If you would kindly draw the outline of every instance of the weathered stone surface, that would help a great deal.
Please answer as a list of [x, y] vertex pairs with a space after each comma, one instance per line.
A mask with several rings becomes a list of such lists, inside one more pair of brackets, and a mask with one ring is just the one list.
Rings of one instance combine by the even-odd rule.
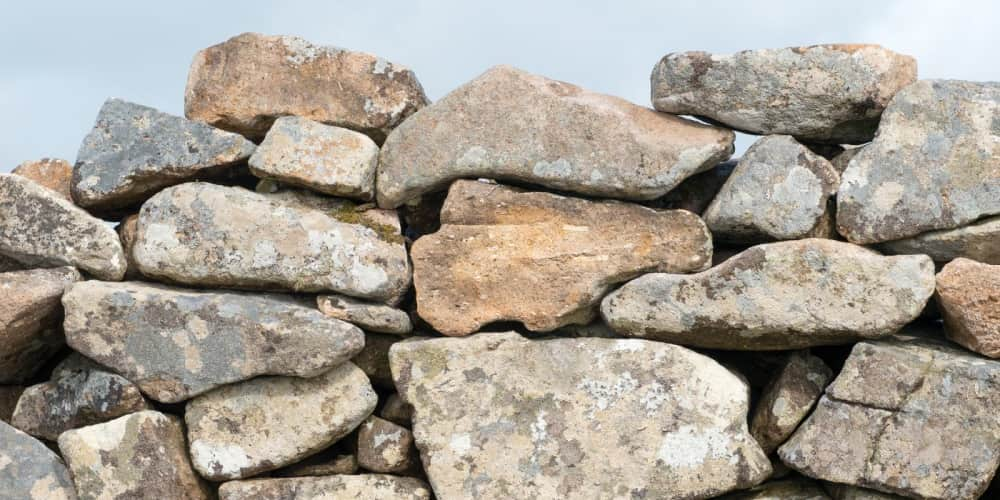
[[0, 383], [20, 382], [32, 377], [45, 361], [55, 353], [65, 342], [59, 325], [63, 310], [59, 301], [67, 287], [82, 278], [75, 269], [67, 267], [48, 269], [40, 269], [0, 273], [0, 334]]
[[25, 388], [24, 386], [18, 385], [7, 385], [3, 386], [0, 386], [0, 421], [9, 423], [18, 401]]
[[12, 271], [25, 270], [26, 268], [24, 265], [10, 257], [0, 255], [0, 272], [7, 272]]
[[351, 363], [344, 363], [319, 376], [307, 379], [288, 377], [263, 377], [218, 389], [193, 399], [187, 404], [185, 415], [193, 465], [202, 476], [213, 481], [243, 478], [294, 463], [329, 446], [358, 426], [376, 407], [377, 397], [364, 373]]
[[74, 286], [62, 297], [66, 313], [64, 324], [68, 344], [77, 351], [111, 368], [140, 387], [144, 393], [161, 402], [176, 402], [185, 400], [219, 386], [263, 375], [314, 377], [346, 361], [360, 351], [364, 343], [363, 332], [351, 325], [323, 315], [315, 309], [280, 295], [254, 295], [231, 292], [207, 293], [136, 282], [116, 283], [89, 281]]
[[804, 478], [797, 478], [767, 482], [747, 490], [729, 494], [718, 498], [726, 500], [830, 500], [830, 498], [816, 482]]
[[906, 498], [892, 494], [877, 491], [843, 484], [824, 482], [824, 488], [833, 500], [900, 500]]
[[821, 359], [806, 352], [792, 352], [788, 357], [784, 365], [763, 391], [758, 401], [750, 421], [750, 432], [767, 454], [771, 454], [790, 437], [797, 427], [808, 415], [832, 377], [833, 372]]
[[414, 406], [414, 436], [430, 481], [439, 498], [614, 498], [644, 495], [648, 498], [681, 499], [706, 498], [759, 483], [771, 473], [769, 462], [747, 430], [748, 388], [740, 378], [706, 357], [675, 345], [632, 339], [559, 339], [532, 341], [510, 333], [481, 333], [467, 338], [410, 340], [397, 343], [389, 353], [396, 383], [402, 397]]
[[838, 173], [840, 176], [846, 170], [851, 160], [859, 153], [863, 150], [864, 146], [858, 146], [845, 149], [839, 154], [830, 159], [830, 163]]
[[113, 229], [53, 191], [21, 176], [9, 174], [0, 174], [0, 233], [0, 253], [16, 260], [27, 267], [52, 267], [70, 265], [104, 280], [120, 280], [124, 275], [127, 264], [118, 238]]
[[662, 197], [656, 200], [651, 205], [657, 208], [674, 209], [683, 209], [699, 215], [707, 208], [733, 171], [740, 159], [730, 159], [704, 172], [696, 174], [686, 179], [675, 188]]
[[895, 340], [859, 343], [854, 348], [843, 369], [807, 420], [779, 450], [782, 461], [810, 477], [919, 498], [960, 500], [977, 498], [987, 487], [1000, 462], [1000, 449], [994, 445], [1000, 441], [1000, 362], [985, 359], [934, 341], [900, 337]]
[[191, 65], [185, 95], [185, 113], [188, 118], [204, 122], [254, 138], [263, 137], [277, 117], [299, 115], [320, 122], [364, 132], [380, 143], [390, 131], [407, 117], [429, 102], [413, 70], [367, 53], [350, 51], [334, 47], [318, 46], [300, 38], [289, 36], [270, 36], [254, 33], [245, 33], [197, 52]]
[[658, 211], [630, 203], [599, 202], [472, 181], [457, 181], [452, 185], [441, 216], [442, 229], [415, 242], [412, 249], [418, 315], [445, 335], [467, 335], [492, 322], [505, 320], [520, 321], [531, 331], [549, 331], [570, 323], [586, 324], [595, 316], [597, 302], [612, 287], [645, 272], [690, 272], [706, 268], [711, 258], [711, 237], [701, 219], [686, 211]]
[[375, 386], [389, 389], [393, 388], [393, 381], [388, 354], [392, 345], [400, 340], [398, 336], [369, 332], [365, 332], [365, 344], [363, 348], [352, 360], [367, 376]]
[[615, 97], [594, 93], [570, 84], [535, 75], [507, 66], [497, 66], [457, 89], [399, 126], [387, 139], [382, 150], [376, 187], [379, 206], [392, 209], [425, 193], [439, 190], [455, 179], [483, 177], [526, 182], [587, 195], [640, 200], [660, 197], [691, 175], [709, 169], [733, 154], [733, 132], [649, 110]]
[[360, 467], [372, 472], [385, 473], [392, 473], [405, 475], [419, 469], [419, 459], [411, 431], [402, 426], [375, 416], [371, 416], [359, 426], [357, 445], [357, 457]]
[[971, 350], [992, 358], [1000, 358], [1000, 265], [987, 265], [963, 258], [959, 258], [946, 265], [936, 277], [937, 303], [941, 312], [948, 338]]
[[400, 397], [399, 394], [394, 392], [386, 398], [382, 408], [379, 412], [379, 416], [384, 419], [406, 427], [411, 426], [412, 420], [413, 408]]
[[911, 85], [900, 92], [885, 111], [876, 139], [853, 158], [842, 176], [842, 184], [837, 196], [837, 229], [852, 242], [873, 243], [901, 239], [932, 230], [955, 228], [989, 215], [1000, 214], [1000, 141], [995, 140], [1000, 132], [1000, 83], [981, 83], [941, 80], [924, 80]]
[[139, 271], [138, 266], [133, 257], [133, 250], [136, 239], [136, 235], [138, 219], [138, 214], [132, 214], [123, 218], [116, 228], [124, 253], [127, 264], [126, 271], [124, 279], [129, 281], [142, 280], [142, 275]]
[[884, 243], [879, 246], [882, 251], [894, 254], [926, 254], [936, 262], [946, 262], [963, 257], [985, 263], [1000, 265], [1000, 217], [992, 217], [958, 228], [926, 232], [913, 237]]
[[853, 340], [888, 336], [917, 317], [934, 291], [934, 266], [927, 256], [882, 256], [865, 248], [842, 242], [820, 239], [808, 239], [755, 246], [702, 273], [691, 275], [647, 274], [628, 283], [606, 297], [602, 302], [601, 313], [611, 328], [624, 335], [708, 348], [752, 350], [776, 350], [849, 343]]
[[702, 216], [716, 240], [743, 243], [816, 237], [832, 237], [835, 233], [833, 222], [833, 198], [839, 185], [839, 176], [828, 160], [812, 152], [789, 136], [767, 136], [758, 140], [748, 149]]
[[110, 371], [109, 369], [82, 355], [76, 351], [72, 351], [69, 355], [57, 364], [53, 369], [50, 375], [49, 381], [55, 381], [61, 378], [79, 373], [90, 371]]
[[277, 119], [249, 161], [251, 172], [258, 177], [272, 179], [332, 195], [367, 201], [374, 199], [375, 179], [379, 148], [367, 135], [347, 129], [325, 125], [296, 115]]
[[430, 487], [423, 481], [419, 479], [380, 474], [363, 474], [361, 475], [338, 475], [332, 476], [231, 481], [223, 484], [219, 489], [220, 500], [240, 500], [252, 498], [278, 498], [292, 500], [326, 499], [333, 500], [430, 500], [432, 496]]
[[211, 498], [208, 490], [192, 469], [187, 456], [182, 425], [179, 418], [154, 411], [143, 411], [120, 417], [111, 421], [65, 432], [58, 439], [59, 448], [72, 474], [80, 499], [154, 498], [190, 500]]
[[[301, 461], [283, 468], [271, 472], [273, 477], [291, 477], [324, 476], [343, 474], [356, 474], [358, 470], [358, 462], [356, 456], [351, 453], [338, 453], [329, 449], [306, 458]], [[340, 448], [335, 444], [333, 448]]]
[[0, 422], [0, 496], [7, 499], [76, 500], [76, 492], [69, 472], [61, 459], [41, 442], [4, 422]]
[[413, 328], [408, 314], [404, 311], [387, 305], [368, 302], [341, 295], [322, 295], [317, 297], [317, 306], [322, 313], [331, 317], [352, 323], [367, 331], [404, 335], [409, 334]]
[[671, 53], [664, 56], [654, 68], [651, 77], [653, 107], [669, 113], [701, 116], [736, 129], [758, 134], [788, 134], [807, 141], [821, 143], [861, 143], [870, 141], [879, 123], [879, 118], [892, 97], [901, 89], [916, 80], [917, 62], [911, 57], [895, 53], [878, 45], [843, 44], [742, 51], [731, 55], [719, 55], [702, 52]]
[[43, 186], [60, 194], [62, 198], [72, 201], [70, 190], [72, 180], [73, 166], [64, 159], [43, 158], [39, 160], [22, 162], [10, 173], [27, 178]]
[[144, 275], [187, 284], [236, 288], [277, 289], [311, 292], [331, 291], [374, 300], [388, 301], [403, 294], [410, 283], [409, 262], [397, 225], [374, 224], [351, 209], [321, 202], [296, 193], [265, 195], [238, 188], [201, 183], [190, 183], [166, 189], [149, 200], [141, 209], [133, 257]]

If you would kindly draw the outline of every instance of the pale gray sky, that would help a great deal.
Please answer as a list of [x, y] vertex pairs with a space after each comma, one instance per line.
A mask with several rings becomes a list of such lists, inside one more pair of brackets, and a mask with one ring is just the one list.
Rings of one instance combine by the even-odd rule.
[[700, 50], [723, 53], [747, 49], [839, 42], [874, 42], [918, 58], [920, 77], [1000, 81], [1000, 32], [995, 25], [1000, 16], [1000, 3], [991, 1], [947, 2], [928, 0], [805, 2], [800, 1], [646, 1], [626, 2], [507, 0], [501, 2], [390, 0], [347, 2], [317, 0], [272, 2], [245, 0], [236, 2], [179, 0], [153, 3], [130, 1], [51, 2], [36, 0], [5, 5], [0, 25], [0, 104], [7, 118], [0, 124], [0, 171], [8, 171], [22, 161], [48, 156], [73, 161], [78, 147], [106, 97], [119, 97], [181, 115], [188, 66], [195, 51], [245, 31], [298, 35], [314, 42], [370, 52], [413, 68], [433, 100], [495, 64], [505, 63], [649, 106], [649, 72], [661, 56], [671, 51]]

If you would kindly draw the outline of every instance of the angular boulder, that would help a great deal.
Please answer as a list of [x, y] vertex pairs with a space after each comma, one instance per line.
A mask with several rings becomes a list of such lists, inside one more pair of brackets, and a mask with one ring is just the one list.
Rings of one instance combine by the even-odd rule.
[[4, 422], [0, 422], [0, 495], [8, 499], [77, 500], [76, 491], [70, 474], [60, 457], [41, 442]]
[[963, 258], [959, 258], [946, 265], [936, 277], [937, 303], [944, 321], [945, 330], [948, 338], [970, 350], [992, 358], [1000, 358], [1000, 265], [987, 265]]
[[351, 323], [367, 331], [403, 335], [409, 334], [413, 328], [409, 315], [404, 311], [387, 305], [368, 302], [341, 295], [319, 295], [317, 299], [317, 306], [325, 315]]
[[72, 202], [71, 191], [73, 166], [64, 159], [43, 158], [39, 160], [23, 162], [12, 170], [11, 173], [27, 178], [59, 194], [63, 198]]
[[750, 420], [750, 432], [765, 452], [769, 455], [790, 437], [797, 427], [808, 415], [822, 394], [834, 372], [819, 358], [806, 352], [795, 351], [790, 354], [778, 372], [764, 389], [757, 403]]
[[1000, 217], [990, 217], [961, 227], [950, 229], [926, 232], [909, 238], [887, 242], [879, 245], [880, 250], [893, 254], [926, 254], [936, 262], [944, 263], [959, 258], [965, 258], [989, 264], [1000, 265]]
[[370, 416], [360, 425], [357, 440], [357, 459], [360, 466], [369, 471], [380, 473], [391, 473], [403, 475], [409, 475], [419, 469], [420, 460], [415, 447], [413, 436], [410, 430], [402, 426], [375, 416]]
[[324, 499], [421, 500], [430, 500], [432, 496], [431, 488], [420, 479], [380, 474], [362, 474], [360, 475], [340, 475], [311, 477], [243, 480], [224, 483], [219, 490], [219, 500], [240, 500], [252, 498], [277, 498], [293, 500]]

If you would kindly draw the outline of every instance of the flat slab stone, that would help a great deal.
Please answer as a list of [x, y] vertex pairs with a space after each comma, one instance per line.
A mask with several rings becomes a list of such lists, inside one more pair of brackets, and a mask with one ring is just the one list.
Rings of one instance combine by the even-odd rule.
[[423, 481], [415, 478], [378, 474], [360, 474], [294, 478], [260, 479], [226, 482], [219, 489], [220, 500], [239, 500], [251, 498], [278, 498], [292, 500], [326, 499], [333, 500], [430, 500], [432, 496], [431, 488]]
[[379, 207], [394, 208], [430, 192], [441, 190], [455, 179], [485, 177], [499, 180], [520, 181], [591, 196], [646, 200], [664, 195], [687, 177], [715, 166], [733, 153], [733, 132], [656, 112], [615, 97], [591, 92], [570, 84], [535, 75], [507, 66], [496, 66], [429, 106], [394, 130], [383, 146], [378, 172], [377, 195]]
[[77, 496], [71, 476], [60, 457], [41, 442], [0, 420], [0, 486], [0, 490], [7, 499], [77, 500]]
[[959, 258], [946, 265], [936, 277], [937, 303], [941, 312], [948, 338], [968, 349], [992, 358], [1000, 358], [1000, 265], [987, 265], [963, 258]]
[[959, 258], [966, 258], [989, 264], [1000, 265], [1000, 217], [990, 217], [959, 228], [925, 232], [909, 238], [887, 242], [879, 245], [880, 250], [893, 254], [926, 254], [936, 262], [947, 262]]
[[341, 295], [319, 295], [317, 299], [317, 306], [325, 315], [351, 323], [367, 331], [403, 335], [409, 334], [413, 328], [409, 315], [405, 311], [383, 304], [368, 302]]
[[806, 352], [796, 351], [789, 354], [783, 365], [764, 389], [761, 394], [750, 420], [750, 432], [768, 455], [772, 453], [789, 438], [799, 425], [808, 415], [822, 394], [827, 384], [833, 376], [833, 372], [821, 359]]
[[72, 178], [73, 166], [65, 160], [50, 158], [43, 158], [39, 160], [23, 162], [12, 170], [11, 173], [27, 178], [43, 186], [60, 194], [62, 198], [72, 201], [70, 190]]

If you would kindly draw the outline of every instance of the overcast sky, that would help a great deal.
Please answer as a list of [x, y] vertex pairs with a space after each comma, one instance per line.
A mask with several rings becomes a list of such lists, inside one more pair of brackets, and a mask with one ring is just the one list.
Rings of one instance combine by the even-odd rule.
[[[649, 73], [659, 58], [667, 52], [693, 50], [728, 53], [740, 50], [839, 42], [872, 42], [917, 57], [920, 77], [1000, 81], [1000, 29], [1000, 2], [876, 1], [839, 0], [835, 2], [769, 1], [658, 1], [626, 2], [507, 0], [500, 2], [389, 0], [346, 2], [329, 1], [231, 2], [173, 0], [169, 2], [50, 2], [36, 0], [5, 5], [0, 26], [0, 102], [6, 118], [0, 125], [0, 171], [8, 171], [22, 161], [48, 156], [74, 160], [79, 145], [106, 97], [119, 97], [179, 115], [183, 113], [183, 93], [189, 64], [196, 51], [245, 31], [302, 36], [312, 42], [371, 52], [413, 68], [431, 99], [438, 98], [493, 65], [503, 63], [649, 106]], [[743, 150], [750, 141], [743, 137], [737, 146]]]

